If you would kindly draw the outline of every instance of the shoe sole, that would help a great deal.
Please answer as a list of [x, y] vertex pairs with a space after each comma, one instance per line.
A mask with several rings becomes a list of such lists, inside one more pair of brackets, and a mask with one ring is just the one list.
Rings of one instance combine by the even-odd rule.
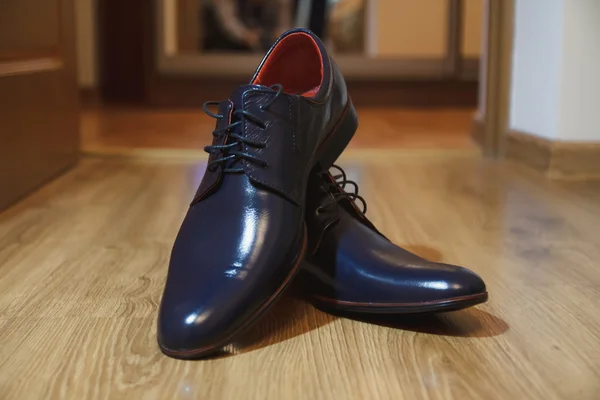
[[338, 300], [314, 295], [309, 297], [309, 301], [323, 311], [330, 313], [338, 312], [368, 314], [408, 314], [427, 313], [446, 312], [459, 310], [483, 303], [488, 300], [488, 292], [484, 292], [476, 294], [427, 302], [405, 303], [383, 303], [351, 302]]
[[232, 342], [234, 338], [243, 333], [247, 330], [269, 310], [279, 299], [285, 290], [290, 284], [295, 276], [299, 272], [302, 259], [303, 261], [307, 246], [307, 230], [305, 225], [303, 231], [303, 236], [302, 245], [294, 263], [291, 271], [282, 284], [270, 298], [269, 298], [236, 330], [218, 342], [214, 344], [200, 348], [191, 350], [179, 351], [169, 349], [159, 344], [161, 351], [166, 355], [174, 358], [183, 359], [193, 359], [206, 358], [219, 352], [224, 347]]

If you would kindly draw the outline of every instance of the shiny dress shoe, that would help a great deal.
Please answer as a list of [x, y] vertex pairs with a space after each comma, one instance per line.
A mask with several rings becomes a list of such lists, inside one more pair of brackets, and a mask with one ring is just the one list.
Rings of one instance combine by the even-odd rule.
[[277, 299], [297, 272], [306, 249], [307, 238], [304, 217], [306, 189], [310, 170], [318, 162], [328, 166], [339, 156], [352, 137], [357, 127], [356, 113], [347, 95], [344, 80], [319, 39], [306, 29], [294, 29], [282, 35], [263, 59], [250, 84], [237, 88], [228, 100], [215, 103], [217, 114], [208, 110], [209, 102], [203, 109], [217, 120], [213, 144], [204, 148], [210, 155], [205, 174], [183, 222], [172, 250], [167, 279], [158, 317], [158, 343], [163, 353], [178, 358], [200, 358], [215, 353], [255, 322]]
[[[341, 173], [334, 177], [326, 170], [315, 170], [311, 175], [308, 186], [306, 216], [309, 241], [305, 264], [299, 282], [309, 300], [324, 311], [344, 313], [399, 314], [458, 310], [484, 302], [488, 299], [485, 283], [479, 276], [466, 268], [428, 261], [397, 246], [381, 234], [365, 216], [367, 202], [359, 195], [356, 183], [348, 180], [342, 168], [335, 166]], [[346, 193], [343, 189], [349, 185], [354, 187], [354, 192]], [[356, 200], [362, 203], [363, 211], [357, 207]]]

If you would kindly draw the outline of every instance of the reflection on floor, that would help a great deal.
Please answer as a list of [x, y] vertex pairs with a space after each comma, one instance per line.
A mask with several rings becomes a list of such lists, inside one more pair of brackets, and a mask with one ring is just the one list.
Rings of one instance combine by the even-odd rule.
[[341, 162], [358, 182], [369, 204], [369, 216], [390, 239], [428, 258], [470, 266], [487, 280], [490, 302], [471, 310], [430, 317], [392, 317], [364, 322], [326, 315], [296, 297], [286, 298], [259, 324], [230, 347], [231, 355], [202, 362], [180, 362], [163, 356], [156, 346], [155, 318], [173, 238], [204, 170], [204, 163], [155, 159], [143, 161], [124, 158], [84, 158], [77, 168], [0, 215], [0, 392], [3, 399], [93, 398], [120, 399], [220, 398], [233, 399], [516, 399], [597, 398], [600, 388], [600, 275], [597, 268], [600, 257], [600, 185], [589, 183], [551, 184], [510, 166], [482, 161], [476, 154], [424, 153], [355, 158], [345, 156]]
[[[82, 147], [87, 154], [123, 153], [130, 149], [160, 149], [198, 151], [211, 142], [215, 121], [203, 113], [201, 109], [169, 110], [118, 108], [90, 108], [82, 112]], [[385, 108], [364, 108], [358, 110], [360, 117], [360, 127], [350, 146], [353, 149], [366, 148], [370, 149], [421, 148], [472, 148], [472, 143], [468, 133], [473, 116], [473, 109], [441, 109], [425, 110]]]

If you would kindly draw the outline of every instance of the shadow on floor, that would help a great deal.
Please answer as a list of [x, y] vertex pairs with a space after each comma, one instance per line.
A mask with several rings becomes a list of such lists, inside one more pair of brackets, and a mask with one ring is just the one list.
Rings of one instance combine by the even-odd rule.
[[[320, 311], [302, 299], [300, 285], [293, 284], [291, 288], [282, 298], [260, 321], [240, 336], [230, 345], [224, 348], [222, 353], [216, 357], [224, 357], [244, 353], [266, 347], [295, 337], [319, 328], [334, 321], [338, 316], [361, 322], [397, 329], [429, 334], [460, 337], [490, 337], [500, 335], [509, 329], [508, 324], [503, 320], [477, 308], [473, 308], [452, 312], [430, 314], [372, 315], [360, 313], [353, 313], [335, 312], [334, 315]], [[444, 262], [443, 254], [429, 246], [411, 245], [403, 247], [408, 251], [434, 262]]]
[[217, 357], [224, 357], [244, 353], [266, 347], [295, 337], [311, 331], [332, 322], [338, 317], [346, 318], [361, 322], [402, 330], [435, 335], [459, 337], [484, 338], [500, 335], [508, 331], [509, 327], [505, 321], [485, 311], [475, 308], [452, 312], [431, 314], [397, 315], [382, 315], [374, 316], [360, 314], [338, 313], [334, 316], [320, 311], [302, 300], [288, 295], [275, 305], [261, 321], [240, 337], [231, 345], [225, 348]]
[[294, 293], [290, 293], [283, 296], [267, 313], [261, 320], [247, 331], [238, 337], [231, 345], [227, 346], [219, 356], [224, 357], [244, 353], [266, 347], [298, 336], [319, 328], [334, 321], [337, 317], [320, 312], [301, 299]]
[[397, 315], [380, 315], [374, 316], [340, 313], [336, 315], [362, 322], [403, 330], [444, 336], [465, 337], [491, 337], [503, 334], [510, 328], [504, 320], [477, 308], [472, 308], [453, 312], [431, 314]]

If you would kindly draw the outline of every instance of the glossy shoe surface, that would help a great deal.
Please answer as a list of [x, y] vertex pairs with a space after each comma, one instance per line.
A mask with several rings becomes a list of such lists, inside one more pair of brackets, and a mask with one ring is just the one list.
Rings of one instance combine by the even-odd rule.
[[306, 218], [310, 241], [301, 280], [307, 297], [319, 307], [327, 311], [371, 313], [414, 313], [456, 310], [484, 302], [489, 298], [484, 281], [475, 273], [460, 266], [431, 262], [393, 244], [376, 229], [352, 200], [361, 197], [354, 193], [345, 193], [341, 187], [349, 184], [344, 174], [338, 177], [339, 185], [328, 172], [322, 171], [311, 175], [307, 197]]
[[205, 149], [210, 155], [205, 174], [182, 224], [173, 248], [158, 320], [158, 343], [164, 353], [177, 358], [198, 358], [214, 353], [251, 325], [281, 294], [298, 270], [307, 244], [304, 217], [305, 195], [309, 171], [316, 162], [331, 164], [344, 149], [356, 129], [357, 123], [353, 107], [347, 95], [344, 81], [319, 40], [309, 31], [298, 29], [287, 32], [279, 39], [263, 60], [250, 84], [238, 87], [227, 101], [216, 102], [217, 112], [205, 111], [217, 119], [213, 143]]

